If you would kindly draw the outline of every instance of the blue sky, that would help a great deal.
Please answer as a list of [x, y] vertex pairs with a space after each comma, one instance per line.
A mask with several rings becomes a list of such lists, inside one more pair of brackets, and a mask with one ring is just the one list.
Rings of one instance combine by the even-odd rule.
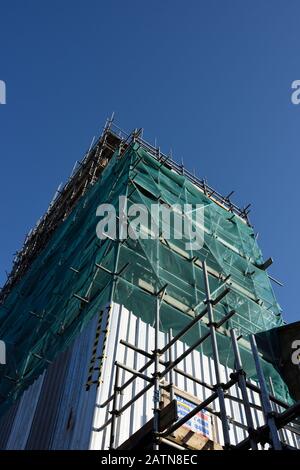
[[175, 159], [183, 158], [185, 166], [208, 179], [209, 183], [225, 195], [235, 189], [234, 201], [240, 205], [252, 203], [251, 220], [259, 234], [259, 241], [265, 257], [273, 256], [275, 262], [268, 272], [284, 283], [285, 288], [276, 288], [276, 293], [287, 321], [298, 321], [299, 239], [299, 205], [298, 182], [299, 173], [300, 107], [291, 103], [291, 82], [300, 78], [299, 33], [300, 1], [251, 0], [141, 1], [70, 1], [0, 0], [0, 80], [5, 80], [7, 88], [7, 105], [0, 105], [0, 208], [1, 220], [0, 243], [0, 285], [4, 282], [11, 266], [12, 256], [20, 247], [25, 235], [46, 209], [59, 183], [66, 180], [76, 160], [81, 158], [94, 135], [99, 133], [107, 116], [115, 110], [117, 123], [127, 130], [143, 126], [147, 140], [157, 141], [166, 153], [172, 148]]

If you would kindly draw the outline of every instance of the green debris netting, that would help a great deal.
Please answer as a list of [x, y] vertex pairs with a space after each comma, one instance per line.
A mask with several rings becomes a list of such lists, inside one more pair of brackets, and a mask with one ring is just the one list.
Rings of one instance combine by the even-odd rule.
[[[211, 291], [213, 298], [224, 289], [223, 279], [230, 274], [229, 284], [232, 290], [214, 309], [216, 321], [233, 309], [237, 312], [217, 335], [221, 363], [233, 367], [233, 359], [228, 332], [231, 327], [237, 328], [246, 341], [249, 334], [280, 326], [283, 322], [268, 276], [259, 266], [263, 260], [252, 228], [238, 217], [220, 206], [208, 197], [187, 178], [155, 159], [138, 143], [130, 145], [121, 158], [116, 152], [96, 183], [82, 197], [73, 211], [56, 231], [41, 254], [37, 257], [21, 281], [13, 289], [0, 309], [0, 336], [7, 344], [7, 364], [0, 367], [0, 411], [4, 409], [22, 393], [60, 352], [67, 348], [91, 318], [108, 302], [113, 300], [132, 310], [145, 321], [154, 324], [155, 293], [167, 284], [165, 299], [161, 306], [161, 329], [166, 331], [170, 328], [176, 333], [196, 314], [204, 308], [205, 293], [201, 260], [207, 261]], [[187, 249], [186, 244], [193, 236], [177, 239], [175, 234], [170, 240], [145, 238], [118, 240], [99, 240], [96, 234], [96, 226], [99, 221], [95, 211], [101, 203], [111, 203], [118, 209], [119, 195], [128, 195], [128, 208], [134, 203], [145, 204], [150, 221], [150, 205], [199, 204], [204, 205], [204, 246], [199, 249]], [[285, 400], [290, 400], [286, 386], [271, 362], [262, 360], [265, 374], [271, 377], [278, 396]], [[249, 376], [255, 379], [255, 370], [250, 351], [245, 343], [241, 348], [243, 364]], [[183, 339], [189, 344], [208, 330], [205, 321], [200, 321]], [[206, 355], [211, 355], [210, 341], [206, 340], [200, 348]], [[145, 237], [145, 227], [138, 227]]]

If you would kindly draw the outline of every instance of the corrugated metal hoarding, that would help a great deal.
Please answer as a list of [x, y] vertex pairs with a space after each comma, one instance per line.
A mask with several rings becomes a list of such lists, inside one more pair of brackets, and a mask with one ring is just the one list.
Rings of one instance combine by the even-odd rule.
[[[91, 361], [95, 347], [95, 332], [100, 319], [95, 317], [75, 341], [71, 349], [58, 358], [38, 380], [23, 394], [15, 411], [1, 421], [0, 425], [5, 429], [0, 436], [0, 447], [8, 449], [109, 449], [110, 426], [98, 431], [110, 419], [111, 403], [105, 407], [100, 406], [113, 392], [115, 369], [114, 362], [118, 361], [136, 370], [141, 368], [147, 360], [144, 356], [121, 344], [122, 339], [145, 351], [151, 352], [154, 348], [154, 328], [120, 305], [113, 304], [103, 310], [101, 318], [102, 331], [97, 341], [97, 360], [101, 370], [99, 387], [92, 383], [86, 391], [86, 384], [90, 375]], [[153, 390], [150, 389], [122, 414], [117, 421], [116, 446], [121, 444], [153, 417]], [[198, 351], [194, 351], [179, 364], [178, 368], [211, 385], [215, 383], [213, 361]], [[233, 445], [247, 438], [245, 413], [242, 402], [226, 399], [226, 409], [230, 424], [230, 440]], [[220, 420], [214, 416], [213, 431], [211, 413], [204, 411], [186, 424], [192, 431], [211, 438], [213, 433], [214, 440], [222, 445], [223, 440]], [[174, 372], [174, 383], [176, 389], [186, 393], [199, 403], [211, 394], [210, 390]], [[147, 385], [143, 379], [137, 378], [124, 392], [120, 397], [119, 407], [124, 405]], [[294, 434], [285, 429], [281, 432], [283, 440], [295, 447], [300, 447]], [[180, 416], [193, 406], [192, 402], [180, 395], [178, 406]], [[182, 342], [178, 341], [174, 346], [173, 353], [174, 358], [179, 355], [188, 347]], [[252, 409], [255, 425], [263, 425], [264, 421], [261, 411]], [[221, 365], [222, 381], [227, 382], [232, 371]], [[238, 388], [235, 384], [230, 390], [230, 394], [237, 399], [242, 399]], [[250, 402], [260, 405], [259, 395], [250, 391]], [[121, 370], [121, 385], [132, 376], [129, 372]], [[160, 332], [159, 340], [161, 348], [167, 341], [167, 335]], [[213, 402], [212, 407], [218, 412], [218, 402]], [[149, 377], [153, 371], [150, 367], [146, 373]], [[7, 425], [8, 418], [13, 422]]]

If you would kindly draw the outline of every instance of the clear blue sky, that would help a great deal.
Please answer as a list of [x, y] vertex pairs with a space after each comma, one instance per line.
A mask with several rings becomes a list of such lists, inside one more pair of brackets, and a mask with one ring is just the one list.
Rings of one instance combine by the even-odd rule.
[[272, 256], [275, 261], [269, 272], [284, 282], [285, 288], [275, 289], [287, 321], [299, 320], [299, 183], [300, 106], [291, 105], [291, 82], [300, 78], [299, 29], [300, 1], [251, 0], [133, 1], [0, 0], [0, 78], [7, 83], [7, 105], [0, 105], [0, 208], [1, 220], [0, 243], [0, 285], [6, 280], [5, 270], [9, 271], [13, 253], [20, 247], [25, 235], [43, 213], [60, 182], [66, 180], [76, 160], [81, 158], [94, 135], [98, 134], [107, 116], [115, 110], [117, 122], [126, 129], [143, 126], [146, 138], [151, 141], [156, 137], [163, 150], [168, 152], [171, 146], [178, 161], [183, 157], [185, 166], [206, 177], [210, 184], [226, 195], [235, 189], [234, 201], [241, 205], [252, 202], [251, 220], [258, 232], [265, 258]]

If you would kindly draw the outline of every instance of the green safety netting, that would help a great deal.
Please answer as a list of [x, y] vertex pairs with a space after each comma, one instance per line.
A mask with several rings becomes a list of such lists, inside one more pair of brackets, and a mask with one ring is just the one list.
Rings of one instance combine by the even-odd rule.
[[[161, 329], [166, 331], [172, 328], [174, 335], [196, 314], [204, 308], [205, 292], [201, 261], [206, 260], [212, 297], [218, 295], [224, 287], [224, 279], [229, 275], [227, 282], [231, 290], [214, 309], [216, 321], [233, 309], [237, 312], [217, 335], [221, 363], [233, 367], [233, 358], [228, 331], [233, 327], [238, 329], [246, 341], [241, 347], [243, 365], [249, 376], [255, 379], [255, 368], [247, 343], [248, 335], [280, 326], [284, 323], [267, 274], [261, 267], [263, 259], [252, 228], [244, 221], [208, 197], [186, 177], [152, 156], [138, 143], [132, 143], [121, 157], [117, 151], [94, 185], [81, 198], [73, 212], [64, 220], [21, 280], [12, 290], [0, 308], [0, 336], [7, 344], [7, 364], [0, 367], [0, 411], [4, 409], [22, 393], [60, 352], [67, 348], [92, 317], [111, 299], [123, 305], [145, 321], [153, 324], [156, 301], [154, 294], [167, 285], [166, 293], [161, 306]], [[202, 248], [186, 247], [194, 238], [193, 231], [200, 229], [192, 215], [191, 232], [179, 239], [171, 212], [170, 223], [171, 238], [167, 239], [164, 232], [152, 239], [144, 225], [136, 226], [141, 236], [136, 239], [126, 238], [120, 241], [111, 239], [101, 240], [96, 236], [97, 217], [96, 210], [101, 203], [112, 203], [118, 212], [120, 195], [127, 195], [129, 208], [134, 204], [143, 204], [149, 221], [157, 225], [157, 220], [151, 211], [151, 205], [167, 208], [176, 205], [190, 204], [203, 206], [202, 220], [203, 244]], [[262, 360], [265, 374], [271, 377], [277, 395], [285, 400], [290, 401], [287, 387], [271, 362]], [[205, 320], [197, 324], [183, 339], [189, 344], [207, 331]], [[201, 347], [202, 352], [211, 356], [210, 341], [206, 340]]]

